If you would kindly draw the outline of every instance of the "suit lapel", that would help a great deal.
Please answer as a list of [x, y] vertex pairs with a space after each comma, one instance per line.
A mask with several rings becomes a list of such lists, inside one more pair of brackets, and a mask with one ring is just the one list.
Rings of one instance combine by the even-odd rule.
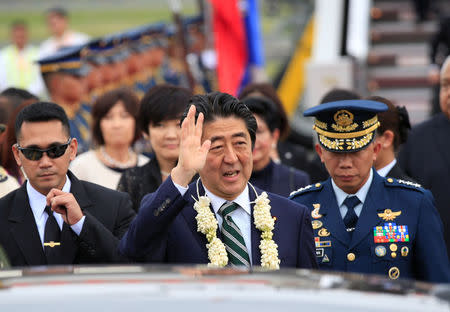
[[331, 184], [331, 178], [329, 178], [324, 184], [322, 193], [319, 202], [320, 206], [319, 213], [322, 217], [316, 219], [322, 221], [324, 225], [329, 232], [333, 236], [343, 244], [346, 246], [348, 246], [350, 242], [350, 237], [349, 233], [345, 230], [345, 226], [337, 204], [336, 197]]
[[[188, 198], [188, 202], [181, 212], [181, 213], [187, 224], [189, 229], [191, 230], [193, 236], [197, 242], [201, 247], [201, 249], [205, 251], [206, 259], [208, 259], [206, 245], [208, 243], [207, 239], [205, 235], [197, 231], [197, 222], [195, 218], [197, 213], [193, 207], [194, 205], [194, 201], [192, 198], [193, 195], [197, 200], [197, 192], [193, 190], [196, 188], [195, 183], [192, 183], [184, 197], [184, 198]], [[199, 183], [199, 193], [201, 197], [205, 193], [204, 189], [201, 183]], [[220, 234], [220, 230], [218, 226], [217, 233], [217, 237], [221, 238]], [[214, 212], [210, 206], [210, 208], [214, 215]]]
[[[260, 266], [261, 264], [261, 254], [259, 246], [260, 245], [261, 235], [261, 231], [257, 229], [255, 225], [254, 224], [254, 213], [253, 215], [254, 203], [249, 206], [251, 207], [250, 212], [251, 210], [251, 222], [250, 226], [251, 230], [251, 248], [252, 262], [252, 266]], [[250, 185], [248, 189], [249, 191], [249, 196], [250, 202], [254, 202], [256, 198], [256, 195]], [[263, 191], [255, 187], [258, 193], [258, 195], [262, 193]]]
[[26, 189], [26, 181], [17, 192], [12, 207], [8, 220], [10, 224], [12, 234], [18, 245], [28, 265], [46, 265], [46, 260], [35, 219], [30, 206]]
[[350, 248], [352, 248], [355, 246], [368, 235], [373, 235], [373, 227], [381, 223], [382, 221], [377, 214], [385, 209], [389, 208], [388, 203], [386, 197], [382, 195], [383, 193], [383, 179], [373, 170], [374, 175], [373, 180], [368, 193], [365, 201], [355, 230], [352, 237]]

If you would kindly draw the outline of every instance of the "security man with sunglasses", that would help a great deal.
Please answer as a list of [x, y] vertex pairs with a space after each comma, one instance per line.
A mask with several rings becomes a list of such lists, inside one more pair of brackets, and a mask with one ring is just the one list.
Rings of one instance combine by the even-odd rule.
[[18, 189], [0, 199], [0, 244], [4, 249], [12, 266], [108, 263], [125, 260], [116, 251], [119, 240], [127, 230], [130, 223], [134, 216], [131, 200], [127, 194], [107, 189], [98, 185], [78, 180], [68, 169], [71, 160], [75, 159], [78, 144], [76, 138], [70, 138], [70, 128], [67, 116], [62, 108], [57, 103], [39, 102], [24, 108], [18, 115], [16, 121], [16, 132], [17, 142], [12, 149], [17, 163], [24, 171], [27, 181]]

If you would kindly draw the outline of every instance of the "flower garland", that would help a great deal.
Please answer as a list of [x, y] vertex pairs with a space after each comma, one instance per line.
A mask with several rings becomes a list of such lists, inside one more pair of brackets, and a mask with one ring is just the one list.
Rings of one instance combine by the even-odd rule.
[[[267, 193], [265, 191], [259, 196], [254, 187], [249, 183], [253, 189], [257, 197], [253, 203], [255, 204], [253, 211], [255, 227], [262, 232], [261, 239], [259, 247], [261, 252], [261, 266], [268, 269], [275, 270], [279, 269], [280, 261], [278, 257], [278, 245], [272, 240], [275, 220], [270, 213], [271, 208]], [[217, 237], [216, 233], [218, 226], [218, 222], [210, 208], [210, 199], [206, 196], [199, 196], [199, 178], [196, 183], [198, 200], [194, 199], [194, 209], [198, 212], [195, 218], [197, 222], [197, 231], [205, 234], [208, 241], [207, 247], [208, 251], [208, 257], [210, 261], [209, 266], [222, 267], [228, 265], [228, 258], [225, 246], [221, 240]]]

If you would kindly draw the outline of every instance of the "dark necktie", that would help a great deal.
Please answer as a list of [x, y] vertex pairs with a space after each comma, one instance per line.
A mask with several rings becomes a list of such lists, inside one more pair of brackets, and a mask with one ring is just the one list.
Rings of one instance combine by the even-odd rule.
[[222, 235], [222, 240], [226, 248], [230, 264], [236, 266], [243, 266], [250, 267], [250, 261], [248, 253], [243, 236], [238, 226], [234, 222], [230, 214], [240, 206], [233, 202], [227, 202], [221, 206], [218, 212], [222, 217], [223, 219], [221, 231]]
[[61, 231], [57, 222], [49, 206], [45, 206], [45, 210], [48, 216], [45, 226], [44, 239], [44, 250], [47, 260], [47, 264], [61, 264], [61, 242], [60, 244]]
[[347, 232], [353, 232], [356, 226], [358, 219], [358, 217], [355, 212], [354, 209], [360, 202], [360, 201], [357, 196], [348, 196], [344, 201], [344, 205], [346, 205], [348, 209], [346, 215], [345, 215], [343, 220], [347, 230]]

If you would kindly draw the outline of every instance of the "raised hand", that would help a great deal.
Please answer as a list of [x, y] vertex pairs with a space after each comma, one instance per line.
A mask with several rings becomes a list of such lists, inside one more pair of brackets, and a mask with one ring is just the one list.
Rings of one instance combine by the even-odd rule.
[[83, 213], [80, 207], [72, 193], [67, 193], [53, 187], [47, 195], [47, 205], [50, 206], [52, 211], [59, 213], [67, 224], [72, 225], [76, 223], [83, 217]]
[[200, 171], [204, 167], [207, 155], [211, 144], [211, 140], [205, 140], [202, 145], [201, 141], [203, 129], [203, 123], [204, 117], [202, 113], [200, 113], [195, 123], [195, 115], [196, 111], [195, 106], [192, 105], [189, 109], [187, 116], [184, 120], [181, 127], [180, 148], [180, 152], [178, 162], [176, 167], [172, 169], [171, 176], [173, 182], [186, 187], [196, 173]]

